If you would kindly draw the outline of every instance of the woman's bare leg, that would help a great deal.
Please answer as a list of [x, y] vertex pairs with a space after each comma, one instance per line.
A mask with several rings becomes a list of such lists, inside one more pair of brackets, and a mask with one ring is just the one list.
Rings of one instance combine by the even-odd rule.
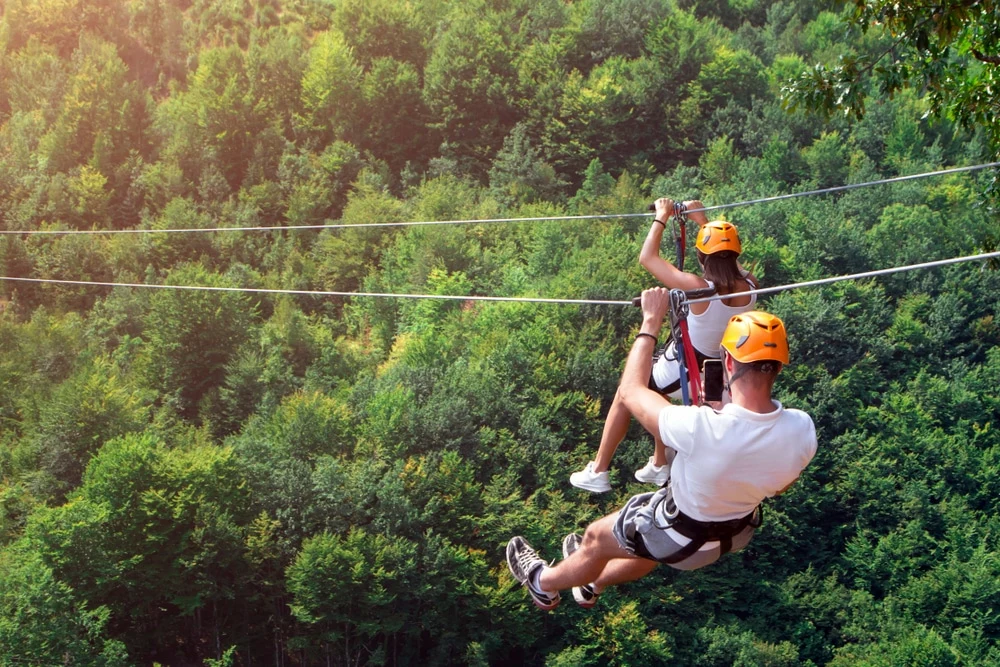
[[606, 419], [597, 455], [594, 460], [594, 472], [604, 472], [608, 470], [614, 454], [627, 433], [631, 420], [631, 414], [620, 397], [620, 393], [617, 391]]
[[654, 445], [654, 465], [658, 467], [671, 464], [676, 454], [676, 450], [665, 446], [659, 434], [653, 433]]

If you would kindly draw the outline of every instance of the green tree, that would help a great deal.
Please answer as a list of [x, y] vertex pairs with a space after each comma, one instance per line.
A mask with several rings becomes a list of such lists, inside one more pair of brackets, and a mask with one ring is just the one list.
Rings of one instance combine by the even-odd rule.
[[119, 57], [113, 45], [92, 39], [83, 39], [74, 54], [72, 71], [58, 116], [39, 144], [39, 158], [49, 172], [64, 171], [87, 162], [106, 176], [125, 160], [131, 149], [145, 155], [148, 151], [146, 139], [149, 122], [148, 98], [134, 82], [128, 80], [126, 67]]
[[0, 552], [0, 661], [10, 664], [32, 663], [45, 665], [55, 656], [66, 662], [84, 664], [127, 665], [131, 662], [122, 643], [108, 637], [109, 610], [105, 607], [92, 608], [77, 598], [72, 588], [54, 576], [51, 568], [26, 543], [20, 542]]
[[[149, 311], [144, 320], [144, 337], [147, 341], [143, 353], [143, 371], [146, 383], [176, 401], [176, 409], [184, 418], [193, 419], [198, 416], [203, 400], [223, 384], [226, 363], [249, 334], [249, 328], [255, 318], [255, 306], [245, 294], [234, 292], [174, 290], [163, 289], [151, 297]], [[214, 287], [234, 287], [234, 282], [195, 265], [173, 270], [165, 277], [168, 284]]]
[[412, 65], [416, 69], [422, 69], [427, 56], [427, 43], [430, 32], [425, 24], [430, 18], [425, 8], [417, 4], [394, 2], [390, 0], [339, 0], [332, 18], [334, 27], [342, 33], [350, 45], [359, 64], [367, 70], [380, 59], [389, 58]]
[[485, 0], [453, 6], [446, 29], [439, 35], [424, 72], [424, 99], [431, 113], [431, 127], [441, 132], [450, 146], [450, 152], [444, 156], [458, 160], [461, 174], [469, 174], [481, 180], [487, 171], [489, 160], [501, 146], [504, 138], [519, 120], [519, 113], [515, 102], [518, 97], [518, 81], [513, 56], [521, 44], [511, 25], [511, 12], [493, 12]]
[[388, 638], [405, 628], [407, 603], [412, 597], [412, 582], [416, 574], [416, 549], [412, 542], [369, 533], [360, 528], [352, 530], [345, 538], [325, 532], [305, 542], [300, 553], [287, 572], [287, 587], [292, 596], [291, 609], [296, 618], [310, 627], [313, 640], [328, 661], [336, 655], [348, 662], [356, 664], [377, 654], [384, 655]]
[[[382, 230], [367, 228], [355, 230], [347, 228], [325, 232], [316, 243], [314, 254], [317, 265], [317, 277], [324, 289], [342, 291], [355, 291], [369, 270], [379, 262], [382, 252], [389, 240]], [[341, 224], [362, 224], [378, 222], [398, 222], [404, 219], [403, 204], [390, 195], [371, 186], [361, 185], [348, 196]]]
[[753, 96], [764, 97], [768, 91], [763, 65], [757, 57], [745, 50], [734, 51], [724, 46], [717, 48], [711, 60], [703, 65], [695, 81], [702, 89], [707, 97], [706, 102], [712, 108], [718, 108], [730, 101], [745, 107], [750, 107]]
[[849, 29], [869, 33], [870, 45], [859, 52], [842, 56], [834, 67], [818, 64], [789, 84], [785, 91], [787, 104], [827, 113], [842, 110], [859, 118], [864, 115], [869, 94], [879, 98], [889, 97], [908, 86], [926, 91], [932, 110], [942, 116], [954, 118], [968, 128], [981, 127], [986, 131], [995, 151], [1000, 141], [1000, 123], [990, 91], [997, 85], [997, 66], [1000, 60], [1000, 20], [992, 3], [947, 2], [939, 5], [924, 5], [914, 2], [896, 3], [885, 0], [856, 0], [852, 11], [845, 13], [844, 22]]
[[814, 181], [819, 188], [830, 187], [844, 183], [848, 165], [847, 149], [839, 133], [835, 131], [830, 133], [825, 133], [808, 147], [802, 150], [803, 159], [809, 167]]
[[41, 468], [56, 480], [55, 497], [59, 498], [80, 484], [88, 460], [105, 442], [130, 432], [140, 432], [146, 427], [148, 398], [124, 385], [107, 359], [99, 359], [92, 364], [84, 367], [56, 388], [52, 395], [41, 408], [38, 418], [37, 432], [32, 435], [40, 456]]
[[662, 0], [613, 0], [609, 2], [586, 0], [572, 5], [572, 21], [579, 26], [572, 34], [572, 45], [568, 60], [568, 66], [585, 72], [613, 56], [633, 58], [641, 55], [644, 40], [651, 25], [657, 25], [670, 14], [670, 5]]
[[562, 183], [551, 166], [544, 161], [537, 150], [532, 146], [524, 124], [518, 124], [504, 141], [503, 147], [498, 153], [489, 171], [491, 193], [506, 207], [529, 203], [540, 199], [549, 200], [557, 198]]
[[[118, 630], [131, 655], [160, 655], [171, 661], [196, 658], [202, 642], [218, 647], [222, 622], [233, 610], [244, 580], [243, 537], [239, 525], [247, 520], [245, 486], [230, 450], [188, 442], [169, 450], [151, 434], [125, 436], [105, 444], [88, 465], [82, 486], [74, 501], [63, 506], [37, 511], [30, 519], [25, 536], [56, 575], [95, 608], [105, 605], [110, 613], [109, 623]], [[184, 636], [196, 638], [195, 646], [183, 648]]]
[[308, 63], [304, 71], [301, 86], [301, 95], [304, 114], [303, 122], [306, 128], [315, 133], [324, 143], [337, 139], [352, 141], [360, 107], [362, 70], [354, 58], [353, 51], [340, 31], [332, 30], [319, 35], [308, 52]]
[[255, 94], [259, 89], [249, 82], [245, 55], [239, 47], [210, 49], [200, 54], [197, 69], [191, 77], [187, 91], [170, 97], [158, 108], [155, 126], [163, 140], [162, 157], [169, 164], [175, 164], [192, 183], [201, 183], [217, 174], [222, 176], [222, 195], [226, 196], [240, 185], [252, 160], [257, 138], [266, 126], [260, 115]]
[[386, 161], [393, 170], [398, 172], [409, 162], [422, 163], [431, 146], [437, 146], [434, 133], [427, 132], [428, 113], [422, 97], [420, 72], [412, 64], [390, 58], [379, 58], [372, 63], [361, 83], [361, 94], [363, 101], [365, 128], [360, 134], [359, 146]]

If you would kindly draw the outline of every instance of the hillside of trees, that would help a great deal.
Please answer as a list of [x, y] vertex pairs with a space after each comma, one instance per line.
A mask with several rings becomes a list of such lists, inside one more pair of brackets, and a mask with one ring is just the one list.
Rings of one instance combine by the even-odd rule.
[[[502, 562], [505, 543], [519, 533], [554, 560], [562, 538], [646, 489], [631, 477], [651, 453], [649, 437], [634, 426], [612, 466], [613, 492], [595, 496], [569, 486], [568, 476], [592, 458], [639, 316], [637, 309], [614, 306], [346, 297], [12, 281], [8, 278], [286, 290], [627, 300], [654, 283], [636, 261], [650, 218], [563, 219], [485, 224], [175, 233], [164, 230], [636, 214], [658, 195], [713, 205], [991, 161], [997, 135], [906, 86], [868, 96], [863, 113], [817, 114], [782, 97], [782, 89], [846, 54], [862, 63], [886, 51], [896, 37], [852, 25], [853, 4], [778, 0], [0, 0], [0, 665], [595, 665], [790, 666], [1000, 665], [1000, 274], [980, 262], [783, 292], [760, 301], [789, 327], [792, 361], [778, 380], [778, 400], [814, 416], [820, 451], [792, 491], [765, 504], [765, 524], [747, 550], [694, 573], [661, 568], [643, 580], [606, 592], [591, 611], [565, 601], [548, 615], [535, 609]], [[766, 287], [971, 254], [998, 243], [992, 170], [727, 209], [745, 241], [744, 259]], [[120, 234], [25, 233], [138, 229]]]

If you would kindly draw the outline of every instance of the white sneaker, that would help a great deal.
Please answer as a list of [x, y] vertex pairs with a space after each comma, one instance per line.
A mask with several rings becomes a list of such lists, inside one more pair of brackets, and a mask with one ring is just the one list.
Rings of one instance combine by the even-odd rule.
[[595, 463], [592, 461], [587, 464], [584, 470], [571, 474], [570, 481], [573, 486], [596, 493], [608, 492], [611, 488], [608, 472], [594, 472]]
[[635, 472], [635, 478], [639, 481], [645, 483], [656, 484], [662, 486], [668, 481], [670, 474], [670, 465], [658, 466], [654, 465], [654, 458], [650, 457], [644, 467]]
[[[575, 601], [581, 606], [587, 608], [593, 607], [596, 603], [598, 594], [594, 591], [593, 584], [586, 584], [581, 586], [573, 587], [572, 592]], [[576, 533], [566, 535], [562, 543], [563, 555], [564, 559], [569, 558], [571, 554], [577, 550], [582, 542], [582, 538]]]

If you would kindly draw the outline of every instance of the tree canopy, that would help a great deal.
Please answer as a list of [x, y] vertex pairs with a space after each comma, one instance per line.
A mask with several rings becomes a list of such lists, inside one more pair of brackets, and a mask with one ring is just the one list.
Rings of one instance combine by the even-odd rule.
[[[999, 496], [1000, 277], [988, 265], [966, 264], [788, 291], [760, 299], [789, 328], [792, 360], [778, 378], [777, 397], [813, 415], [821, 438], [816, 459], [789, 493], [767, 502], [765, 524], [748, 549], [697, 572], [656, 571], [641, 582], [606, 592], [588, 613], [567, 601], [551, 615], [538, 614], [506, 571], [502, 546], [517, 533], [555, 559], [560, 541], [644, 489], [631, 476], [649, 457], [650, 438], [634, 426], [612, 465], [613, 492], [596, 497], [570, 487], [567, 477], [593, 456], [638, 319], [636, 309], [613, 306], [317, 296], [313, 291], [627, 300], [654, 283], [636, 261], [650, 221], [635, 217], [658, 195], [719, 204], [992, 161], [1000, 147], [993, 94], [998, 34], [993, 3], [912, 4], [710, 0], [255, 0], [6, 0], [0, 10], [0, 276], [53, 282], [0, 281], [0, 664], [138, 665], [1000, 665]], [[766, 287], [975, 253], [998, 239], [992, 173], [986, 170], [728, 209], [744, 240], [743, 260]], [[508, 219], [512, 222], [372, 227], [371, 223]]]

